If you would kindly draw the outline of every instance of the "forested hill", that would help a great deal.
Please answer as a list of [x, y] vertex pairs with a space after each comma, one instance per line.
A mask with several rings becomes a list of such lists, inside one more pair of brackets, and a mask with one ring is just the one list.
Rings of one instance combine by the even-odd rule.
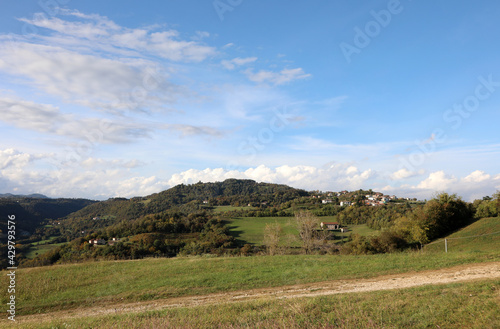
[[31, 233], [33, 233], [43, 220], [48, 219], [58, 219], [94, 203], [97, 201], [82, 199], [57, 199], [41, 198], [25, 197], [11, 196], [7, 198], [0, 198], [0, 229], [5, 232], [7, 221], [7, 216], [12, 215], [16, 215], [16, 228]]
[[120, 219], [133, 219], [145, 215], [158, 213], [175, 208], [182, 210], [193, 210], [203, 206], [260, 204], [265, 203], [269, 205], [279, 204], [304, 196], [308, 196], [309, 192], [284, 185], [265, 183], [258, 183], [252, 180], [228, 179], [222, 182], [208, 183], [199, 183], [187, 185], [183, 184], [178, 185], [162, 192], [143, 197], [135, 197], [130, 199], [120, 198], [114, 198], [91, 205], [68, 216], [68, 218], [90, 218], [111, 215]]

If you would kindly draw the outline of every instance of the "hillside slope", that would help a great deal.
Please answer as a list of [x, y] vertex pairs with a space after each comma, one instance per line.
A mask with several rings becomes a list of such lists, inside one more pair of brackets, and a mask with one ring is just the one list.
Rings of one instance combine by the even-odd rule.
[[447, 240], [448, 252], [462, 251], [479, 252], [483, 252], [496, 251], [500, 249], [500, 217], [493, 217], [489, 218], [482, 218], [452, 234], [442, 239], [440, 239], [426, 246], [425, 249], [429, 251], [444, 251], [445, 239]]

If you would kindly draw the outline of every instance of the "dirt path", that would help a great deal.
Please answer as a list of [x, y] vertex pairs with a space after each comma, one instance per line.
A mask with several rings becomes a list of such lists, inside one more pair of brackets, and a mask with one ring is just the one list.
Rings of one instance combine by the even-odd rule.
[[270, 298], [276, 299], [319, 296], [337, 294], [408, 288], [417, 286], [435, 284], [442, 284], [475, 280], [500, 278], [500, 262], [473, 264], [444, 269], [382, 276], [369, 279], [347, 280], [339, 280], [316, 283], [295, 285], [279, 287], [220, 293], [200, 296], [192, 296], [133, 303], [108, 305], [104, 307], [92, 308], [85, 308], [54, 312], [45, 314], [31, 315], [15, 318], [19, 322], [24, 323], [43, 322], [55, 319], [95, 316], [110, 314], [121, 314], [181, 307], [191, 307], [214, 304], [239, 302]]

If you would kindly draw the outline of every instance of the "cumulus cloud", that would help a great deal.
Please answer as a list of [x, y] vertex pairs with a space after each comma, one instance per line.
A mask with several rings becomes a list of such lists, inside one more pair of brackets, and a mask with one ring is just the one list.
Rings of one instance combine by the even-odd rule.
[[486, 181], [490, 179], [491, 177], [491, 175], [485, 173], [484, 171], [476, 170], [469, 175], [463, 178], [463, 181], [469, 183], [478, 183]]
[[10, 192], [22, 194], [41, 193], [51, 197], [82, 197], [94, 199], [105, 199], [116, 196], [129, 197], [152, 194], [168, 188], [167, 182], [154, 176], [142, 176], [134, 173], [133, 169], [144, 164], [137, 159], [127, 160], [110, 160], [95, 158], [89, 158], [79, 163], [75, 163], [71, 166], [56, 169], [52, 165], [58, 158], [58, 154], [32, 154], [12, 149], [0, 150], [0, 193]]
[[10, 148], [11, 149], [0, 150], [0, 170], [4, 170], [10, 167], [19, 168], [23, 168], [28, 164], [38, 159], [41, 159], [45, 157], [45, 155], [39, 154], [30, 154], [24, 153], [14, 149]]
[[472, 201], [476, 199], [480, 199], [485, 196], [494, 194], [496, 190], [500, 189], [500, 174], [494, 176], [479, 170], [477, 170], [464, 177], [457, 177], [447, 174], [443, 171], [439, 171], [431, 173], [423, 180], [415, 184], [404, 184], [397, 186], [387, 185], [380, 189], [387, 193], [391, 193], [411, 197], [416, 197], [420, 199], [428, 199], [437, 193], [441, 192], [445, 192], [457, 195], [468, 201]]
[[271, 71], [261, 70], [257, 72], [254, 72], [253, 69], [248, 69], [244, 71], [244, 72], [251, 81], [258, 83], [269, 83], [275, 85], [280, 85], [288, 83], [292, 81], [297, 80], [308, 78], [313, 75], [305, 73], [302, 68], [296, 68], [294, 69], [284, 69], [279, 72], [275, 72]]
[[453, 176], [445, 174], [445, 171], [440, 171], [431, 173], [428, 177], [417, 185], [418, 188], [436, 190], [445, 190], [458, 181], [458, 179]]
[[55, 154], [33, 154], [13, 149], [0, 149], [0, 193], [6, 192], [27, 194], [32, 193], [41, 193], [54, 197], [83, 197], [95, 199], [105, 199], [116, 196], [128, 197], [144, 196], [161, 191], [179, 184], [192, 184], [200, 181], [205, 182], [223, 181], [228, 178], [251, 179], [256, 181], [283, 184], [311, 191], [316, 190], [330, 191], [367, 189], [371, 188], [388, 194], [395, 194], [402, 197], [415, 197], [419, 199], [429, 199], [438, 192], [455, 193], [468, 201], [491, 195], [500, 189], [500, 174], [491, 175], [481, 171], [476, 171], [463, 177], [456, 177], [441, 171], [431, 173], [422, 181], [413, 185], [409, 184], [379, 186], [382, 176], [372, 169], [361, 169], [351, 163], [332, 163], [321, 167], [309, 166], [292, 166], [286, 165], [275, 167], [262, 165], [243, 170], [226, 168], [207, 168], [203, 170], [191, 169], [164, 178], [153, 175], [142, 175], [137, 173], [137, 168], [148, 166], [143, 161], [136, 159], [106, 159], [90, 157], [69, 166], [55, 167], [51, 165], [62, 156]]
[[355, 190], [365, 186], [368, 181], [377, 175], [372, 169], [365, 170], [360, 172], [358, 168], [349, 164], [331, 164], [325, 167], [301, 166], [290, 166], [286, 165], [273, 168], [262, 165], [244, 170], [233, 170], [221, 168], [198, 170], [192, 169], [173, 175], [167, 183], [171, 185], [195, 183], [199, 181], [205, 182], [222, 181], [229, 178], [252, 179], [258, 181], [291, 185], [298, 188], [302, 188], [308, 190], [319, 189], [328, 190], [351, 189]]
[[425, 172], [422, 170], [417, 172], [415, 171], [409, 171], [408, 169], [404, 168], [401, 169], [391, 174], [390, 177], [393, 180], [401, 180], [414, 177], [420, 175], [421, 175]]

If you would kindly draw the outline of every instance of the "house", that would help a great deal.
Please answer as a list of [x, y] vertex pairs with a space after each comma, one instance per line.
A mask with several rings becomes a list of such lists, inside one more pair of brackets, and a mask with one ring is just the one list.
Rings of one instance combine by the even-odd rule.
[[102, 239], [91, 239], [90, 241], [89, 239], [89, 244], [98, 245], [105, 245], [106, 243], [106, 241]]
[[349, 201], [341, 201], [340, 204], [340, 206], [351, 206], [352, 203]]
[[208, 204], [208, 200], [203, 200], [203, 204]]
[[118, 238], [113, 238], [109, 241], [108, 242], [109, 245], [113, 245], [121, 240]]
[[322, 229], [332, 230], [336, 230], [340, 229], [340, 224], [337, 222], [322, 222], [321, 221], [320, 226]]
[[331, 203], [334, 201], [331, 199], [323, 199], [322, 202], [324, 204]]

